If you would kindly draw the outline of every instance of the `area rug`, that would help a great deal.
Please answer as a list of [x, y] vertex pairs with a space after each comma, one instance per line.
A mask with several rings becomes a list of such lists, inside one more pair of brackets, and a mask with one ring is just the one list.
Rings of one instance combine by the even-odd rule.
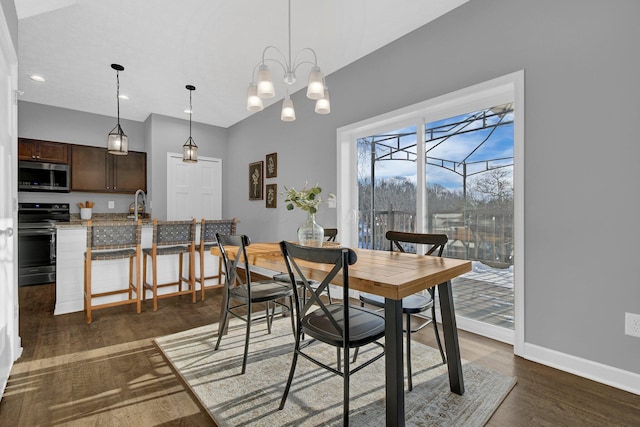
[[[159, 338], [154, 341], [174, 369], [182, 378], [218, 426], [330, 426], [342, 424], [342, 378], [318, 367], [305, 359], [299, 357], [294, 379], [284, 410], [277, 410], [289, 372], [294, 342], [289, 319], [281, 318], [274, 322], [271, 334], [267, 334], [265, 323], [255, 323], [252, 328], [246, 374], [240, 375], [243, 354], [245, 326], [239, 320], [230, 324], [228, 335], [223, 336], [220, 348], [214, 352], [218, 323]], [[460, 396], [450, 392], [447, 370], [436, 350], [414, 341], [412, 345], [413, 391], [405, 393], [406, 426], [483, 426], [516, 383], [516, 379], [463, 360], [465, 394]], [[349, 422], [355, 426], [381, 426], [385, 424], [384, 357], [351, 376]], [[336, 363], [336, 349], [318, 342], [311, 347], [329, 363]], [[358, 358], [358, 363], [377, 352], [379, 347], [371, 345], [369, 350], [362, 349]]]

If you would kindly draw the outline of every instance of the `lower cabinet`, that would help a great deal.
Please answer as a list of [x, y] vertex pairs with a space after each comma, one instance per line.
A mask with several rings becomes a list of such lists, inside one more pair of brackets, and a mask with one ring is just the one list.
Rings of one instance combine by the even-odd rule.
[[132, 193], [139, 189], [146, 191], [146, 153], [129, 151], [127, 155], [113, 155], [108, 153], [106, 148], [77, 145], [71, 145], [71, 191], [97, 192]]

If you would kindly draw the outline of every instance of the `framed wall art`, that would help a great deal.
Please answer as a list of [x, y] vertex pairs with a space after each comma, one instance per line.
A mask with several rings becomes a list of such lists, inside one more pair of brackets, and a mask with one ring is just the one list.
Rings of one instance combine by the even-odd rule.
[[277, 177], [277, 153], [274, 153], [266, 155], [266, 178], [273, 178]]
[[259, 162], [249, 163], [249, 200], [263, 200], [263, 184], [264, 180], [263, 173], [263, 161], [257, 161]]
[[267, 184], [266, 187], [265, 192], [266, 208], [276, 208], [277, 206], [277, 184]]

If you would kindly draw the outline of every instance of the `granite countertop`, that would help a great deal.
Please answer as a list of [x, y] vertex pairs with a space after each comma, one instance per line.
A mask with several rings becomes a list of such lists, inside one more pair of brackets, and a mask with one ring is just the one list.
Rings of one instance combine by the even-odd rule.
[[[113, 214], [107, 213], [93, 213], [91, 220], [118, 220], [122, 221], [127, 220], [132, 220], [134, 216], [126, 213], [117, 213]], [[65, 228], [86, 227], [87, 223], [87, 220], [81, 220], [79, 214], [71, 213], [69, 222], [60, 222], [56, 223], [56, 228]], [[142, 225], [153, 225], [153, 218], [151, 218], [149, 214], [145, 214], [142, 220]]]

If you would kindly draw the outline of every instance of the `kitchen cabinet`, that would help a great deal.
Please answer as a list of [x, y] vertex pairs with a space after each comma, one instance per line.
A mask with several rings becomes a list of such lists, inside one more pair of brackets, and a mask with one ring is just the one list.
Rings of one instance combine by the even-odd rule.
[[18, 159], [24, 161], [32, 161], [68, 164], [69, 162], [69, 145], [65, 143], [19, 138], [18, 141]]
[[141, 189], [146, 192], [146, 153], [129, 151], [127, 155], [113, 155], [108, 153], [106, 148], [77, 145], [71, 145], [71, 191], [98, 192], [129, 193], [133, 194], [136, 190]]

